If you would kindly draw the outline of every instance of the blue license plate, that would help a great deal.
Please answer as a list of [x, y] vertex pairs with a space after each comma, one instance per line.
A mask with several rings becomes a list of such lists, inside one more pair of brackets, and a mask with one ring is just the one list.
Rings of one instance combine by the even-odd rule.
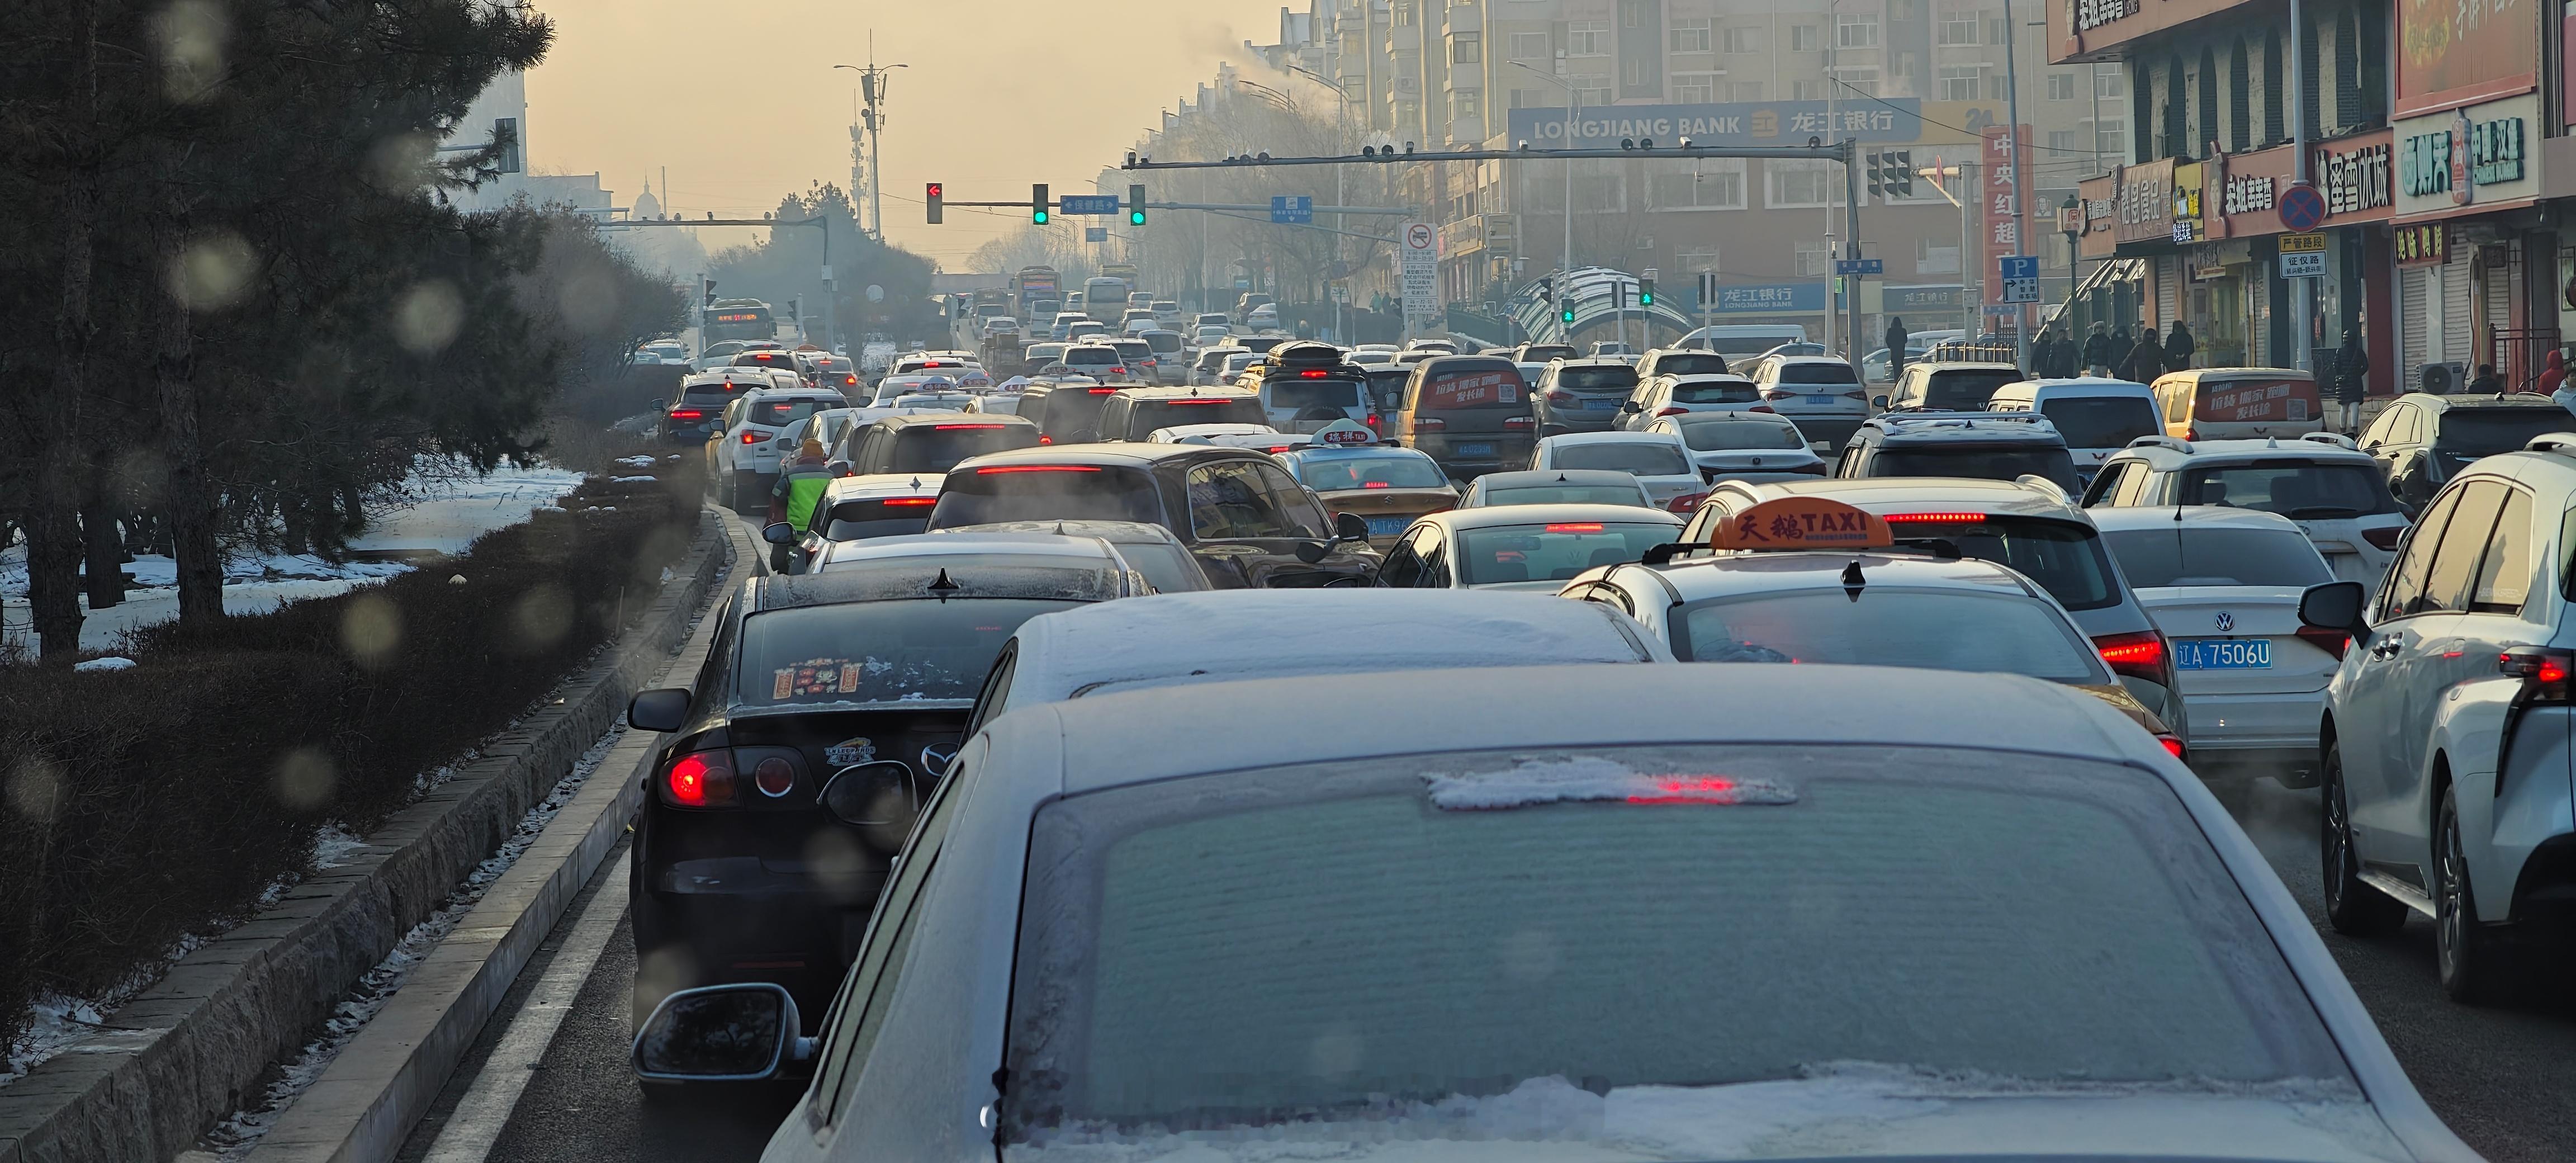
[[1457, 444], [1453, 450], [1455, 455], [1467, 457], [1486, 456], [1492, 455], [1494, 451], [1494, 445], [1483, 443]]
[[1404, 516], [1374, 516], [1366, 518], [1370, 537], [1390, 537], [1400, 535], [1409, 524], [1412, 518]]
[[1834, 403], [1835, 397], [1828, 395], [1807, 395], [1802, 397], [1802, 402], [1812, 406], [1825, 406]]
[[1617, 409], [1623, 401], [1618, 399], [1592, 399], [1584, 401], [1584, 408], [1588, 411], [1607, 411]]
[[2261, 638], [2243, 639], [2184, 639], [2173, 642], [2177, 668], [2183, 670], [2268, 669], [2272, 665], [2270, 640]]

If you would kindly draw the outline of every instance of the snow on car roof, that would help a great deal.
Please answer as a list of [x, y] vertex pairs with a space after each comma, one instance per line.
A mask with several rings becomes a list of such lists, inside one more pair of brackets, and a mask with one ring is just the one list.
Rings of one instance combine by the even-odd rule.
[[1586, 663], [1670, 661], [1670, 653], [1619, 613], [1591, 603], [1569, 602], [1550, 595], [1444, 590], [1250, 590], [1154, 595], [1038, 616], [1021, 626], [1010, 703], [1078, 698], [1136, 686], [1301, 674], [1515, 665], [1533, 662]]
[[945, 473], [923, 474], [868, 474], [834, 479], [829, 483], [824, 503], [889, 496], [934, 495], [940, 491], [945, 478]]
[[1880, 415], [1867, 423], [1884, 433], [1882, 444], [2013, 443], [2062, 446], [2066, 443], [2056, 427], [2038, 413], [1971, 413], [1918, 412]]

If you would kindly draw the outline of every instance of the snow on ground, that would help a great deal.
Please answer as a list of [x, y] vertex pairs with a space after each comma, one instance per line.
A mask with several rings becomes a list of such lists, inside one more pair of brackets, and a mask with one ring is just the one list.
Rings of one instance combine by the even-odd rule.
[[[390, 558], [457, 553], [485, 533], [526, 520], [531, 512], [577, 487], [583, 474], [556, 468], [504, 467], [487, 476], [460, 475], [451, 466], [416, 475], [403, 486], [412, 500], [383, 516], [349, 547], [370, 559], [332, 565], [310, 555], [250, 554], [226, 562], [225, 609], [235, 614], [264, 612], [288, 601], [337, 595], [365, 582], [405, 572], [413, 566]], [[122, 567], [138, 584], [117, 607], [85, 614], [81, 636], [84, 649], [112, 650], [126, 631], [177, 617], [176, 563], [166, 556], [144, 555]], [[25, 548], [22, 543], [0, 550], [0, 646], [32, 647], [32, 615], [27, 599]]]
[[[523, 816], [509, 840], [480, 864], [436, 912], [409, 931], [387, 958], [363, 975], [325, 1023], [322, 1034], [279, 1068], [257, 1105], [233, 1113], [210, 1131], [205, 1142], [222, 1159], [239, 1159], [249, 1154], [278, 1118], [309, 1088], [467, 914], [574, 796], [625, 732], [620, 724], [595, 741], [565, 778]], [[354, 847], [357, 839], [340, 833]]]

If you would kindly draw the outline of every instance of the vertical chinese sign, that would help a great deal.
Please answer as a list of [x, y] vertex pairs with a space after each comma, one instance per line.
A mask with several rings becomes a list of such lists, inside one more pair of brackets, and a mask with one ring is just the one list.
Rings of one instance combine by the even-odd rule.
[[2020, 317], [2023, 309], [2003, 307], [2003, 284], [1997, 272], [2000, 257], [2029, 253], [2021, 249], [2025, 226], [2016, 206], [2016, 177], [2029, 160], [2030, 126], [2017, 126], [2017, 131], [1997, 124], [1983, 130], [1982, 192], [1985, 253], [1982, 278], [1988, 326], [1998, 326], [1998, 317]]

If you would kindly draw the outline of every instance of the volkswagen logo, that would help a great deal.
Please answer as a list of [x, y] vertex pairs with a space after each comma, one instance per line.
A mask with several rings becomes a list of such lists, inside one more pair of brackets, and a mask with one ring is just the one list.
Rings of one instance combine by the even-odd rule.
[[2217, 630], [2221, 632], [2231, 632], [2236, 624], [2231, 612], [2225, 611], [2218, 611], [2214, 618], [2214, 623]]

